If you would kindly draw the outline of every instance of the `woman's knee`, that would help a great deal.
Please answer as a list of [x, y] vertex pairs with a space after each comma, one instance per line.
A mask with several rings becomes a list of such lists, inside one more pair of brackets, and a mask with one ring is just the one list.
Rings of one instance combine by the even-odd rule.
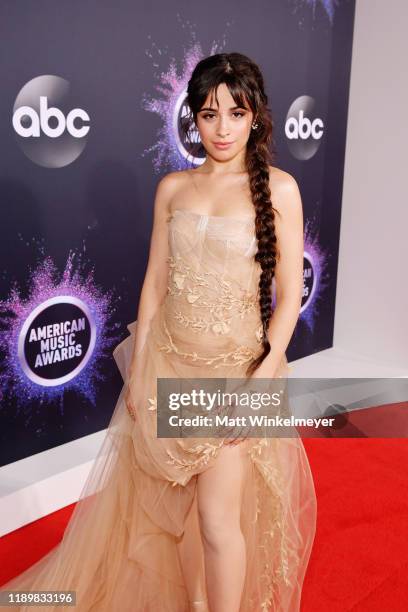
[[198, 514], [202, 539], [205, 544], [214, 548], [219, 548], [223, 546], [234, 537], [240, 533], [240, 525], [243, 485], [245, 477], [245, 470], [246, 462], [237, 447], [233, 449], [222, 448], [213, 466], [198, 476], [197, 494]]
[[201, 508], [198, 513], [202, 539], [204, 544], [214, 549], [222, 549], [223, 546], [228, 545], [234, 535], [241, 533], [239, 516], [235, 509], [222, 507], [212, 507], [210, 508]]

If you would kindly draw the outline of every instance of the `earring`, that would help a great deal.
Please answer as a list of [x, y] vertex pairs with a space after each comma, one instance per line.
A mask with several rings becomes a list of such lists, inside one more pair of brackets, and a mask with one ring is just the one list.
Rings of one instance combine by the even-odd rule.
[[253, 124], [252, 122], [252, 127], [253, 129], [257, 129], [258, 125], [258, 124], [254, 122]]

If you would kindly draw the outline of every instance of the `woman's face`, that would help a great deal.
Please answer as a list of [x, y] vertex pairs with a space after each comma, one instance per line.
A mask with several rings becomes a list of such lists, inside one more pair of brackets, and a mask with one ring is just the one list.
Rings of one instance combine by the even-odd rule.
[[[225, 83], [221, 83], [217, 88], [218, 107], [214, 96], [211, 100], [211, 92], [197, 115], [197, 126], [203, 146], [212, 157], [218, 160], [225, 161], [231, 159], [245, 149], [250, 134], [253, 114], [248, 105], [244, 108], [237, 106]], [[224, 146], [217, 143], [226, 143]]]

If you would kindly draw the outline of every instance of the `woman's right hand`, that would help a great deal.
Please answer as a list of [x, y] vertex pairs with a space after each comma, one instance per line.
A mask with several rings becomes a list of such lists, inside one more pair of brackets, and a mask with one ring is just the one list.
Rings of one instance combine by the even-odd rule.
[[124, 395], [124, 399], [129, 416], [134, 420], [136, 420], [136, 413], [138, 408], [137, 391], [141, 389], [142, 386], [143, 374], [141, 370], [141, 365], [138, 353], [133, 352], [132, 357], [128, 366], [125, 382], [126, 386]]
[[133, 395], [131, 391], [131, 386], [129, 382], [128, 382], [126, 386], [124, 400], [125, 400], [125, 404], [130, 417], [134, 420], [136, 420], [136, 407], [133, 400]]
[[128, 371], [125, 393], [124, 397], [127, 410], [130, 416], [135, 421], [138, 407], [137, 392], [139, 390], [142, 388], [142, 373], [138, 370], [139, 366], [138, 362], [132, 362]]
[[[234, 446], [246, 440], [251, 431], [251, 427], [247, 425], [230, 425], [232, 426], [223, 427], [223, 431], [226, 435], [224, 441], [224, 445]], [[233, 418], [238, 416], [237, 407], [234, 398], [231, 403], [232, 415], [230, 411], [230, 416]]]

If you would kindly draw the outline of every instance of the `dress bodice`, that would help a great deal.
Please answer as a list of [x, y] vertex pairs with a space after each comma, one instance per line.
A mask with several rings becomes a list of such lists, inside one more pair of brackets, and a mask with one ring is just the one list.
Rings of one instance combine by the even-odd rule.
[[195, 271], [206, 270], [226, 280], [236, 281], [246, 291], [256, 293], [259, 280], [260, 265], [254, 260], [254, 256], [257, 251], [257, 243], [254, 228], [255, 215], [250, 215], [238, 217], [206, 215], [185, 209], [176, 209], [172, 214], [169, 220], [169, 250], [171, 258], [183, 258]]
[[240, 243], [242, 247], [247, 247], [243, 249], [244, 255], [250, 257], [254, 255], [256, 251], [256, 238], [254, 230], [254, 215], [236, 216], [209, 215], [185, 209], [176, 209], [171, 215], [169, 221], [171, 226], [170, 235], [172, 235], [173, 229], [177, 230], [181, 218], [181, 224], [190, 224], [190, 228], [194, 228], [198, 241], [205, 234], [214, 239], [226, 241], [228, 247], [230, 242]]
[[188, 337], [191, 342], [204, 341], [211, 342], [214, 349], [220, 352], [226, 343], [245, 341], [245, 346], [250, 346], [252, 350], [259, 350], [262, 329], [260, 315], [258, 286], [261, 267], [254, 257], [257, 247], [253, 215], [242, 217], [210, 216], [183, 209], [174, 210], [169, 219], [169, 264], [168, 285], [165, 303], [165, 322], [173, 338]]

